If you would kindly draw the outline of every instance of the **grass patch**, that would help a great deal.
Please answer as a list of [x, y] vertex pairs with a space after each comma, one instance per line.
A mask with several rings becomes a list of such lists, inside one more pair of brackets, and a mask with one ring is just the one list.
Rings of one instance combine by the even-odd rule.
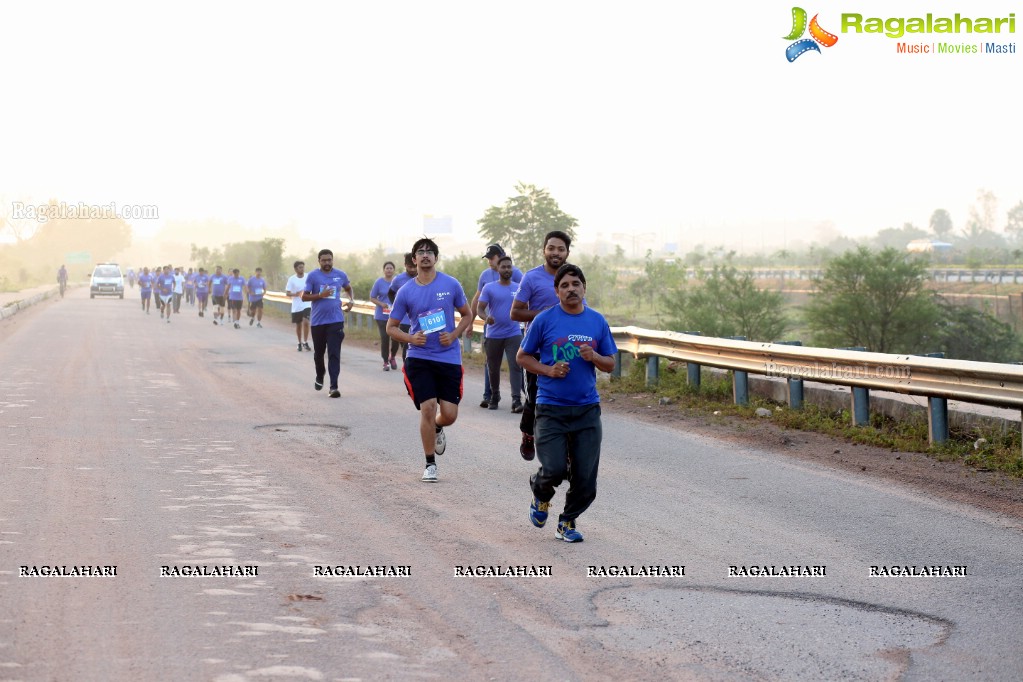
[[1023, 479], [1023, 445], [1019, 429], [1010, 429], [1003, 432], [996, 426], [980, 426], [965, 430], [953, 430], [946, 443], [931, 448], [928, 441], [928, 426], [925, 413], [900, 420], [878, 413], [871, 413], [869, 427], [854, 427], [848, 410], [827, 410], [809, 403], [799, 410], [752, 395], [748, 406], [741, 406], [733, 404], [731, 378], [720, 378], [703, 371], [699, 390], [688, 384], [685, 364], [660, 360], [658, 385], [652, 389], [646, 386], [647, 360], [634, 361], [624, 355], [622, 377], [614, 380], [603, 391], [609, 394], [646, 394], [655, 399], [669, 398], [682, 409], [707, 414], [718, 413], [751, 421], [764, 419], [756, 416], [757, 408], [771, 409], [773, 423], [789, 429], [825, 434], [852, 442], [906, 452], [920, 452], [941, 461], [954, 461], [979, 471], [998, 471]]

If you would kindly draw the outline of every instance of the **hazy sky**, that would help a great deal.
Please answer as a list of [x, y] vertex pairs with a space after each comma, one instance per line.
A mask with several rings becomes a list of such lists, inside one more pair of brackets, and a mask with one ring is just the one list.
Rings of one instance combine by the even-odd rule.
[[[214, 218], [255, 226], [295, 223], [303, 235], [339, 247], [399, 246], [422, 232], [423, 214], [452, 215], [457, 239], [473, 237], [484, 209], [509, 197], [517, 180], [544, 186], [579, 223], [583, 238], [629, 232], [662, 241], [715, 244], [720, 235], [738, 235], [747, 248], [759, 246], [765, 233], [825, 222], [854, 237], [909, 222], [925, 227], [934, 208], [946, 208], [961, 228], [980, 187], [998, 195], [1000, 215], [1023, 198], [1020, 86], [1023, 69], [1023, 10], [1015, 34], [906, 35], [904, 42], [1016, 43], [1015, 54], [897, 54], [897, 40], [874, 34], [841, 33], [841, 12], [880, 17], [945, 16], [1006, 17], [1023, 5], [1005, 1], [800, 3], [839, 43], [786, 62], [793, 3], [774, 0], [721, 3], [530, 1], [421, 2], [245, 3], [4, 3], [0, 8], [3, 93], [0, 192], [5, 198], [159, 206], [160, 222]], [[155, 223], [135, 223], [140, 234], [155, 232]]]

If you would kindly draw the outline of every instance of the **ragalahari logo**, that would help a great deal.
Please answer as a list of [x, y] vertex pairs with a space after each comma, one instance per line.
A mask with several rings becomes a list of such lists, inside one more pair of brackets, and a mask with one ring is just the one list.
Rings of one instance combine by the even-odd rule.
[[807, 29], [807, 12], [799, 7], [792, 7], [792, 30], [784, 39], [797, 41], [786, 47], [786, 57], [789, 62], [793, 62], [801, 55], [810, 50], [821, 52], [818, 44], [827, 47], [834, 46], [838, 40], [837, 36], [824, 30], [818, 23], [816, 14], [809, 23], [809, 33], [811, 37], [799, 39]]

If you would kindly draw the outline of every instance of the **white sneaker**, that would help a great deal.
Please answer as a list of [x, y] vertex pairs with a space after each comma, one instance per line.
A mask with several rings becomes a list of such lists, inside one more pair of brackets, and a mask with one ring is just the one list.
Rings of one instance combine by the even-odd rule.
[[425, 469], [422, 477], [422, 481], [427, 482], [437, 482], [437, 468], [436, 464], [428, 464]]
[[446, 437], [442, 426], [439, 431], [436, 431], [435, 442], [435, 455], [443, 455], [446, 449]]

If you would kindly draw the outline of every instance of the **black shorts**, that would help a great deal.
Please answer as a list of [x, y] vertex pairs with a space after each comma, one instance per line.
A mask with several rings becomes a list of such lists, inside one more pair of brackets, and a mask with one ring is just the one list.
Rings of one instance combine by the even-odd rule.
[[419, 409], [422, 403], [434, 398], [459, 405], [463, 392], [463, 380], [464, 370], [462, 365], [408, 357], [403, 367], [403, 371], [405, 386], [417, 409]]
[[290, 313], [293, 324], [298, 324], [305, 320], [309, 320], [311, 317], [311, 308], [307, 308], [300, 311]]
[[221, 307], [225, 305], [225, 299], [223, 295], [217, 296], [219, 295], [212, 295], [212, 304], [215, 306], [221, 306]]
[[263, 308], [263, 300], [262, 299], [255, 301], [249, 301], [249, 311], [253, 311], [258, 308]]
[[228, 300], [228, 306], [227, 306], [229, 310], [241, 310], [243, 302], [242, 300]]

